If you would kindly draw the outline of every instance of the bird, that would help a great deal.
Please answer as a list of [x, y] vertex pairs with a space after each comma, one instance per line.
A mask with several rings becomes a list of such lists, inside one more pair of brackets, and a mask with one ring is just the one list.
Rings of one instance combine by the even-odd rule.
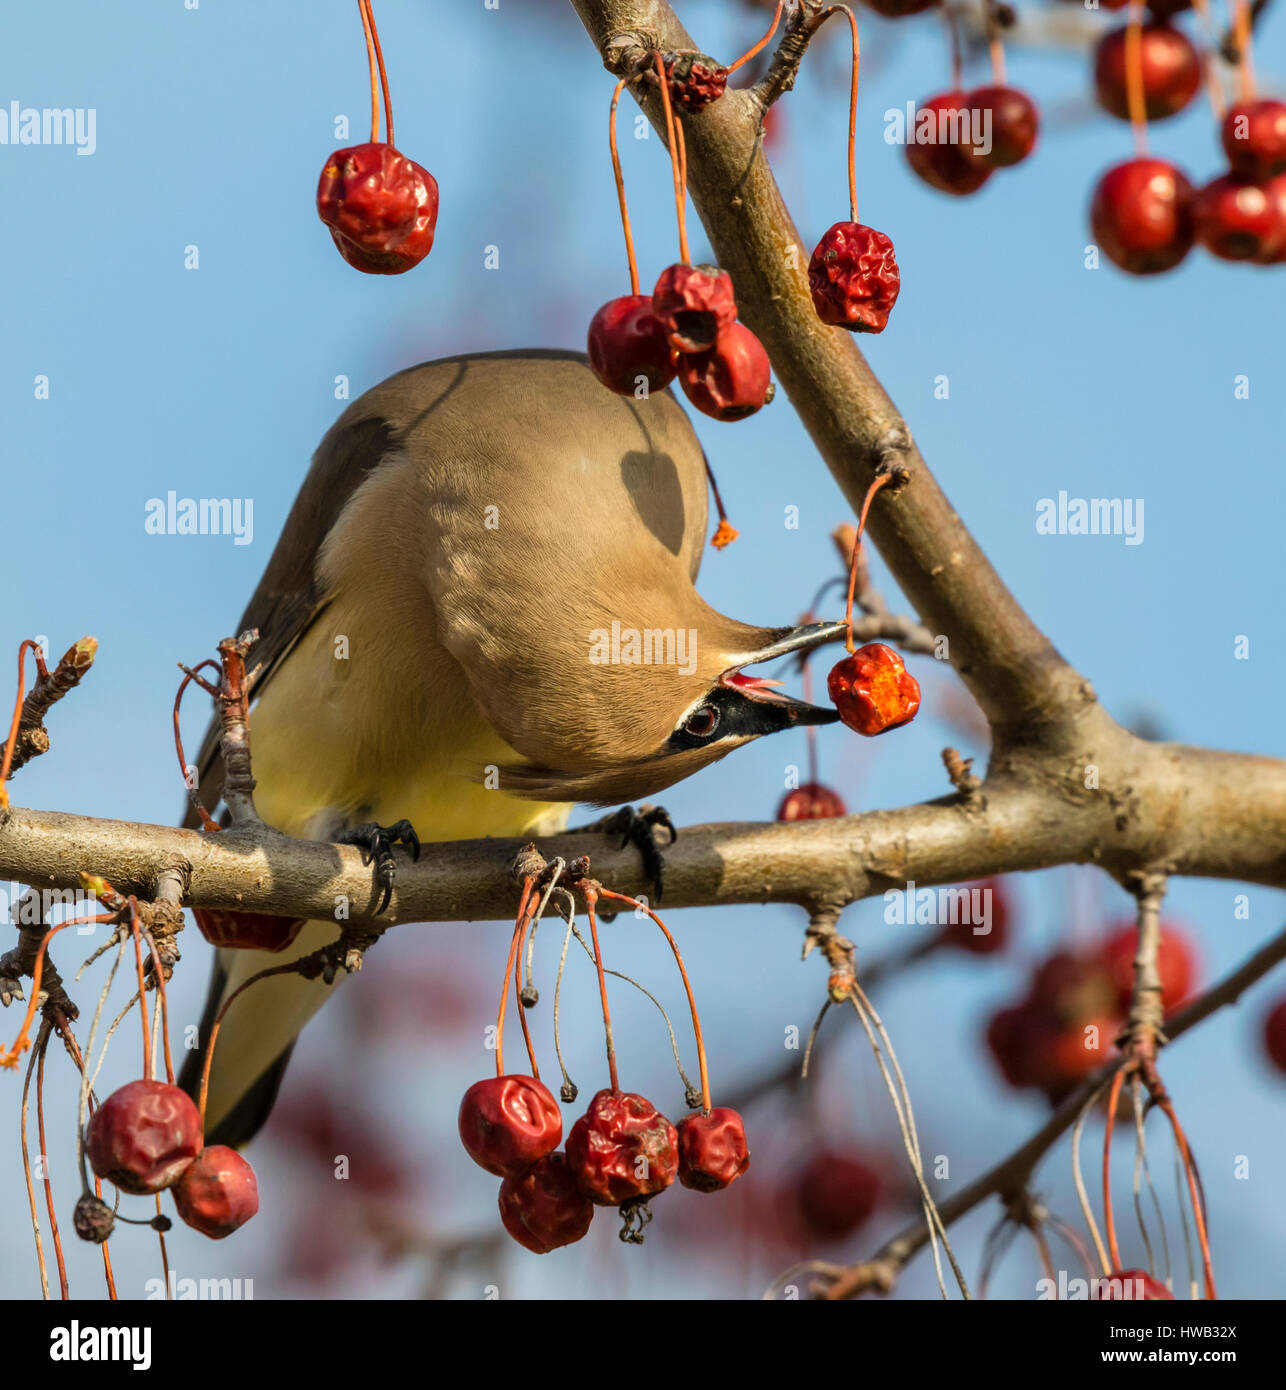
[[[695, 588], [707, 527], [706, 458], [684, 410], [668, 389], [625, 398], [599, 385], [582, 353], [534, 349], [455, 356], [401, 370], [351, 403], [323, 438], [238, 631], [259, 630], [250, 662], [258, 668], [250, 725], [256, 808], [264, 822], [293, 837], [362, 843], [389, 868], [390, 843], [557, 834], [576, 804], [618, 805], [654, 795], [763, 734], [838, 718], [741, 669], [840, 638], [843, 623], [753, 627], [707, 605]], [[296, 1038], [332, 988], [287, 972], [253, 984], [228, 1009], [209, 1072], [206, 1141], [240, 1148], [254, 1136], [270, 1112]], [[197, 1048], [188, 1055], [179, 1084], [196, 1097], [211, 1027], [224, 1000], [265, 966], [284, 964], [338, 938], [337, 922], [309, 921], [280, 952], [218, 948]], [[211, 721], [197, 763], [201, 801], [216, 806], [222, 779], [218, 723]], [[196, 910], [204, 930], [218, 915]]]

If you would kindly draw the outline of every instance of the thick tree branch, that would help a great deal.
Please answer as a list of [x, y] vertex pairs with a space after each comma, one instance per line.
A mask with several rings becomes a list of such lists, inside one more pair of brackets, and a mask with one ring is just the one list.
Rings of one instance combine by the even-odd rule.
[[[1018, 605], [943, 495], [913, 444], [908, 428], [847, 331], [823, 325], [812, 308], [807, 281], [808, 250], [782, 200], [760, 140], [763, 100], [752, 89], [730, 92], [697, 115], [684, 115], [690, 189], [720, 264], [732, 274], [742, 318], [764, 342], [781, 383], [852, 507], [857, 511], [877, 466], [895, 462], [910, 474], [906, 486], [883, 489], [872, 510], [870, 527], [878, 548], [926, 626], [949, 639], [951, 660], [989, 717], [1002, 744], [1052, 720], [1065, 725], [1093, 703], [1092, 689], [1059, 655]], [[608, 68], [619, 76], [632, 71], [649, 50], [699, 49], [665, 0], [571, 0]], [[656, 90], [636, 82], [635, 94], [658, 131], [665, 128]], [[836, 219], [846, 214], [841, 177], [842, 129], [836, 120]], [[821, 8], [816, 0], [801, 0], [808, 11]]]

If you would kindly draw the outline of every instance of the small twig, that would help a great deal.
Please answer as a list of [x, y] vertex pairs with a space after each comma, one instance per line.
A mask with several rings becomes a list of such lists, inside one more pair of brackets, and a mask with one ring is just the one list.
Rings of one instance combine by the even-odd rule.
[[86, 635], [65, 652], [52, 672], [48, 670], [38, 649], [36, 653], [37, 679], [23, 701], [18, 723], [18, 731], [9, 771], [10, 777], [33, 758], [47, 751], [51, 745], [43, 720], [50, 707], [73, 689], [88, 672], [96, 656], [97, 640]]

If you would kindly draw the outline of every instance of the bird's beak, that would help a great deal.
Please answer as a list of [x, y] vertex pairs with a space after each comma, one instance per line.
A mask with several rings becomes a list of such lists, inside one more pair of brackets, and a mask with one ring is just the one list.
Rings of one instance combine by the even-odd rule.
[[782, 727], [830, 724], [840, 719], [834, 708], [817, 706], [785, 694], [776, 688], [781, 682], [743, 674], [740, 667], [766, 662], [790, 654], [804, 655], [827, 643], [842, 638], [847, 630], [845, 622], [818, 622], [790, 629], [781, 629], [768, 644], [738, 661], [720, 677], [720, 684], [738, 691], [746, 697], [772, 707], [782, 718]]

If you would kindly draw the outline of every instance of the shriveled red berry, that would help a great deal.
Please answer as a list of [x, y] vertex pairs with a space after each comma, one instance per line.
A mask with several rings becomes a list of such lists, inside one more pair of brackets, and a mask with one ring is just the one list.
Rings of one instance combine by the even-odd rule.
[[743, 324], [735, 322], [721, 330], [712, 348], [703, 352], [680, 353], [678, 364], [679, 381], [686, 397], [697, 410], [726, 423], [743, 419], [755, 413], [774, 396], [770, 363], [766, 352], [755, 334]]
[[153, 1080], [137, 1080], [117, 1089], [95, 1110], [88, 1125], [87, 1152], [93, 1172], [125, 1192], [139, 1195], [156, 1193], [174, 1184], [203, 1147], [200, 1116], [191, 1098], [178, 1087]]
[[175, 1204], [184, 1223], [213, 1239], [223, 1239], [238, 1229], [253, 1217], [259, 1209], [257, 1180], [250, 1164], [234, 1150], [221, 1144], [206, 1147], [186, 1169], [174, 1189]]
[[1090, 217], [1094, 239], [1111, 261], [1127, 272], [1140, 275], [1165, 272], [1181, 262], [1193, 246], [1192, 187], [1181, 171], [1167, 161], [1140, 157], [1115, 166], [1102, 176], [1093, 195]]
[[847, 815], [847, 809], [843, 800], [836, 792], [820, 783], [809, 782], [789, 791], [783, 798], [776, 812], [776, 821], [783, 822], [829, 818]]
[[565, 1153], [553, 1150], [518, 1176], [506, 1178], [500, 1187], [498, 1203], [502, 1223], [512, 1238], [533, 1253], [543, 1254], [578, 1241], [588, 1232], [593, 1216], [594, 1204], [580, 1189]]
[[516, 1176], [559, 1145], [563, 1129], [560, 1108], [551, 1093], [541, 1082], [527, 1075], [511, 1074], [482, 1080], [471, 1086], [462, 1099], [458, 1120], [460, 1138], [471, 1158], [489, 1172], [503, 1177]]
[[1286, 171], [1286, 102], [1276, 99], [1262, 98], [1233, 104], [1225, 115], [1221, 128], [1221, 139], [1233, 172], [1261, 180]]
[[592, 318], [588, 334], [588, 354], [591, 367], [601, 382], [611, 390], [621, 395], [638, 396], [642, 387], [647, 392], [664, 389], [673, 379], [677, 369], [665, 330], [653, 314], [651, 296], [637, 295], [618, 298], [605, 303]]
[[977, 159], [991, 168], [1010, 167], [1026, 159], [1034, 149], [1039, 129], [1039, 113], [1034, 103], [1022, 90], [1006, 85], [990, 85], [973, 90], [965, 99], [967, 108], [977, 114], [971, 118], [969, 134], [980, 133], [984, 139], [976, 142], [970, 137], [969, 152]]
[[582, 1192], [598, 1205], [617, 1206], [628, 1200], [655, 1195], [671, 1185], [678, 1172], [677, 1130], [649, 1101], [640, 1094], [603, 1090], [595, 1095], [585, 1115], [576, 1121], [568, 1136], [565, 1153]]
[[[1191, 101], [1201, 85], [1201, 63], [1195, 47], [1182, 31], [1165, 23], [1156, 22], [1143, 25], [1140, 36], [1140, 63], [1146, 120], [1155, 121], [1175, 115]], [[1129, 119], [1127, 40], [1129, 25], [1107, 33], [1099, 42], [1095, 58], [1095, 82], [1098, 101], [1105, 110], [1122, 119]]]
[[909, 722], [919, 710], [921, 698], [918, 682], [906, 671], [901, 655], [882, 643], [871, 643], [858, 649], [835, 665], [828, 675], [828, 693], [845, 725], [866, 736], [872, 737]]
[[1196, 239], [1212, 254], [1224, 260], [1266, 262], [1274, 258], [1286, 242], [1286, 228], [1280, 203], [1270, 198], [1263, 184], [1234, 173], [1216, 178], [1196, 192], [1192, 206]]
[[[1002, 878], [992, 876], [977, 883], [964, 885], [960, 892], [968, 894], [968, 914], [962, 910], [955, 914], [956, 920], [944, 924], [941, 935], [946, 944], [976, 954], [991, 954], [1003, 950], [1008, 941], [1010, 916], [1009, 895]], [[973, 910], [975, 903], [982, 909], [978, 915]]]
[[799, 1213], [810, 1232], [820, 1238], [841, 1238], [852, 1234], [869, 1218], [875, 1209], [883, 1184], [880, 1173], [856, 1153], [827, 1149], [814, 1155], [799, 1175], [795, 1187], [795, 1198]]
[[727, 85], [728, 69], [707, 55], [696, 53], [669, 54], [664, 61], [664, 68], [669, 80], [669, 90], [671, 101], [689, 111], [699, 111], [723, 95]]
[[1173, 1301], [1174, 1296], [1166, 1286], [1144, 1271], [1131, 1269], [1096, 1278], [1091, 1284], [1091, 1299], [1101, 1301], [1125, 1300], [1144, 1301]]
[[320, 176], [316, 198], [319, 217], [329, 227], [337, 248], [348, 262], [361, 271], [374, 274], [400, 274], [414, 267], [431, 251], [438, 209], [438, 185], [426, 170], [387, 144], [378, 141], [337, 150], [329, 157]]
[[306, 919], [275, 916], [259, 913], [219, 909], [194, 908], [193, 913], [202, 934], [213, 946], [273, 952], [281, 951], [293, 942], [304, 925]]
[[652, 312], [661, 323], [673, 348], [680, 353], [703, 352], [713, 347], [720, 333], [734, 323], [737, 313], [733, 284], [728, 273], [712, 265], [691, 266], [677, 263], [666, 268], [658, 278], [652, 294]]
[[900, 276], [891, 239], [886, 234], [859, 223], [849, 221], [835, 223], [822, 237], [812, 255], [809, 267], [809, 284], [815, 310], [822, 322], [858, 332], [882, 332], [900, 292]]
[[1286, 1074], [1286, 998], [1282, 998], [1266, 1016], [1264, 1023], [1264, 1042], [1267, 1053], [1272, 1063], [1280, 1071]]
[[695, 1113], [685, 1116], [678, 1125], [679, 1179], [683, 1186], [703, 1192], [719, 1191], [727, 1187], [749, 1167], [750, 1158], [743, 1120], [736, 1110], [725, 1107], [714, 1107], [707, 1113]]
[[[1157, 969], [1161, 985], [1163, 1010], [1170, 1012], [1184, 1002], [1197, 985], [1198, 967], [1195, 945], [1184, 931], [1170, 924], [1162, 924], [1157, 954]], [[1134, 962], [1137, 951], [1137, 930], [1134, 924], [1120, 926], [1109, 935], [1100, 948], [1100, 958], [1110, 977], [1117, 996], [1117, 1004], [1122, 1011], [1127, 1011], [1131, 1003], [1134, 980]]]
[[951, 89], [920, 103], [914, 127], [907, 132], [906, 154], [912, 170], [924, 181], [940, 191], [959, 196], [966, 196], [975, 192], [991, 177], [992, 171], [985, 162], [969, 154], [970, 118], [964, 92]]

